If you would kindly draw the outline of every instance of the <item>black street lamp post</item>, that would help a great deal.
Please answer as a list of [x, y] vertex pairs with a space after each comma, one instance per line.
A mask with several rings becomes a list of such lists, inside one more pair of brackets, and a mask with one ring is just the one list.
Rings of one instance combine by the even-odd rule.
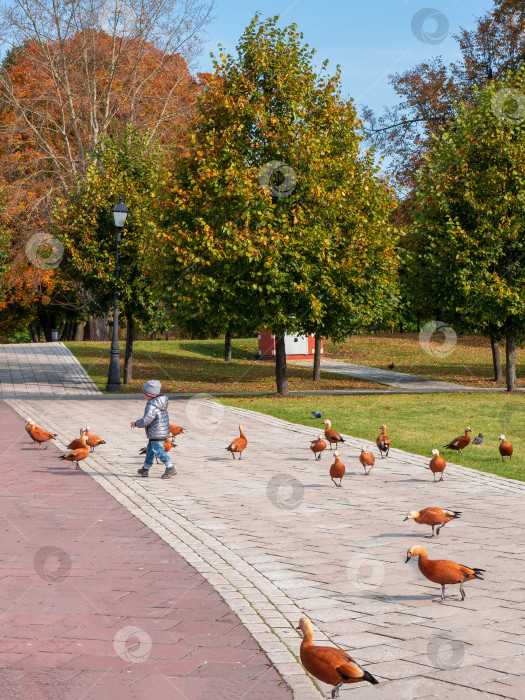
[[116, 233], [116, 263], [115, 276], [114, 299], [113, 322], [108, 379], [106, 386], [106, 391], [113, 392], [121, 391], [119, 357], [118, 324], [118, 287], [120, 267], [119, 254], [119, 248], [121, 241], [122, 230], [129, 212], [121, 197], [114, 206], [112, 211]]

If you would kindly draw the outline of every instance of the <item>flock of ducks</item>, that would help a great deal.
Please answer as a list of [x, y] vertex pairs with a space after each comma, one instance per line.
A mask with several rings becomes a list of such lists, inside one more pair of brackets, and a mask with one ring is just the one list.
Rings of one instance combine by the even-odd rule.
[[[320, 461], [322, 452], [326, 450], [328, 442], [332, 451], [332, 445], [342, 444], [346, 441], [336, 430], [332, 429], [330, 420], [325, 420], [326, 427], [324, 435], [320, 435], [310, 442], [310, 449], [313, 453], [315, 460]], [[443, 481], [443, 474], [447, 464], [438, 449], [433, 449], [430, 454], [432, 458], [429, 463], [429, 468], [433, 475], [434, 483], [437, 475], [441, 477], [436, 481]], [[335, 462], [330, 466], [330, 477], [337, 487], [342, 487], [342, 479], [345, 473], [346, 469], [339, 457], [339, 452], [335, 451]], [[472, 429], [466, 426], [464, 434], [455, 438], [444, 446], [444, 448], [460, 452], [471, 443], [470, 435]], [[391, 446], [391, 441], [386, 432], [386, 427], [383, 423], [380, 427], [381, 432], [375, 441], [381, 457], [387, 459]], [[359, 460], [364, 470], [364, 475], [369, 475], [375, 464], [375, 457], [362, 446]], [[504, 435], [500, 435], [499, 452], [503, 461], [506, 456], [511, 460], [513, 452], [513, 445], [507, 441]], [[483, 437], [481, 433], [474, 439], [473, 444], [479, 445], [483, 444]], [[313, 415], [317, 418], [323, 417], [319, 412], [314, 411]], [[334, 480], [339, 478], [339, 484]]]
[[[303, 666], [313, 677], [333, 686], [331, 698], [339, 698], [339, 690], [343, 685], [366, 681], [372, 684], [378, 684], [377, 679], [364, 669], [347, 653], [335, 647], [313, 645], [313, 627], [308, 617], [301, 617], [298, 628], [302, 632], [303, 638], [300, 649], [300, 656]], [[441, 597], [438, 602], [445, 602], [445, 585], [459, 585], [461, 602], [465, 599], [464, 583], [474, 579], [483, 579], [484, 569], [470, 567], [451, 561], [429, 559], [426, 548], [417, 544], [408, 550], [405, 562], [418, 558], [418, 568], [427, 579], [441, 586]], [[461, 517], [461, 512], [435, 507], [429, 507], [409, 512], [404, 520], [412, 520], [418, 524], [429, 526], [433, 529], [430, 537], [438, 536], [442, 528], [448, 523]], [[79, 462], [86, 458], [94, 448], [106, 442], [95, 435], [91, 435], [89, 427], [82, 427], [79, 436], [68, 445], [69, 452], [59, 458], [75, 463], [78, 470]], [[309, 444], [315, 460], [319, 460], [328, 443], [331, 449], [346, 442], [340, 433], [331, 428], [331, 420], [324, 420], [325, 432]], [[34, 442], [41, 446], [58, 436], [37, 426], [28, 417], [25, 429]], [[336, 487], [341, 488], [346, 468], [340, 459], [339, 452], [334, 451], [334, 463], [330, 467], [330, 477]], [[248, 444], [242, 425], [239, 425], [239, 437], [234, 439], [225, 449], [231, 453], [233, 460], [238, 453], [240, 459]], [[435, 479], [439, 473], [442, 482], [446, 463], [437, 449], [432, 449], [429, 467]], [[392, 442], [386, 432], [386, 425], [381, 425], [376, 444], [382, 459], [388, 457]], [[471, 429], [467, 426], [464, 433], [443, 447], [460, 452], [470, 444]], [[362, 447], [359, 460], [364, 469], [364, 474], [369, 475], [375, 463], [375, 456]], [[166, 451], [176, 446], [173, 439], [184, 432], [183, 428], [170, 424], [170, 435], [163, 444]], [[513, 447], [501, 434], [499, 449], [502, 460], [506, 457], [512, 458]], [[481, 444], [483, 439], [481, 434], [474, 440], [475, 444]], [[323, 415], [315, 410], [314, 416], [319, 419]], [[147, 448], [143, 448], [139, 453], [144, 454]]]
[[[320, 647], [313, 644], [313, 630], [311, 622], [306, 616], [300, 620], [298, 629], [302, 630], [303, 638], [300, 651], [301, 662], [308, 672], [316, 678], [333, 686], [332, 698], [339, 697], [339, 690], [343, 685], [365, 681], [375, 685], [379, 682], [371, 674], [360, 666], [350, 655], [335, 647]], [[450, 585], [459, 585], [460, 597], [461, 602], [465, 599], [464, 582], [476, 579], [483, 580], [484, 569], [467, 566], [453, 561], [429, 558], [425, 547], [418, 545], [410, 548], [407, 553], [405, 562], [409, 562], [411, 558], [417, 558], [419, 571], [429, 580], [441, 586], [441, 597], [437, 602], [441, 603], [445, 602], [445, 586]], [[452, 520], [460, 518], [462, 512], [435, 507], [428, 507], [417, 511], [410, 511], [404, 519], [433, 528], [430, 537], [438, 536], [442, 528]], [[310, 448], [316, 461], [320, 460], [322, 453], [327, 447], [344, 443], [344, 438], [332, 428], [330, 420], [325, 420], [326, 429], [324, 434], [311, 441]], [[429, 467], [435, 483], [437, 474], [443, 482], [443, 473], [446, 467], [446, 461], [441, 457], [438, 449], [432, 449]], [[342, 479], [345, 473], [345, 467], [340, 458], [339, 452], [335, 450], [333, 463], [330, 467], [330, 477], [336, 487], [342, 487]], [[376, 444], [381, 458], [387, 458], [391, 447], [391, 441], [387, 434], [385, 425], [381, 425]], [[443, 448], [462, 452], [470, 443], [471, 429], [466, 427], [464, 434], [447, 443]], [[375, 463], [375, 456], [363, 446], [359, 458], [365, 475], [369, 475]], [[503, 462], [505, 457], [512, 458], [513, 446], [506, 439], [504, 435], [500, 435], [499, 452]], [[484, 442], [481, 432], [473, 443], [479, 445]], [[317, 411], [313, 411], [314, 418], [320, 419], [323, 415]]]

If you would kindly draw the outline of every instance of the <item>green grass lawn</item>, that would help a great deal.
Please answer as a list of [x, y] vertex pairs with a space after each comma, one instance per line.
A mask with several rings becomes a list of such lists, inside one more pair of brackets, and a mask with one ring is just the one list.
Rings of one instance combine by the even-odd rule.
[[[175, 392], [228, 392], [261, 391], [273, 393], [275, 388], [273, 363], [254, 362], [257, 351], [257, 340], [253, 338], [232, 340], [232, 363], [223, 362], [223, 340], [136, 341], [133, 365], [134, 380], [127, 391], [137, 392], [145, 380], [155, 376], [164, 382], [167, 390]], [[355, 364], [374, 366], [385, 369], [393, 362], [397, 371], [479, 387], [494, 387], [491, 351], [488, 338], [460, 335], [451, 353], [445, 357], [439, 355], [440, 341], [437, 333], [432, 349], [437, 354], [429, 354], [423, 350], [417, 333], [404, 334], [380, 334], [355, 336], [339, 345], [327, 340], [324, 344], [324, 356], [328, 358], [343, 359]], [[379, 385], [346, 377], [325, 373], [318, 386], [312, 382], [310, 369], [289, 365], [290, 390], [384, 388]], [[109, 343], [79, 343], [66, 343], [101, 389], [105, 387], [109, 358]], [[518, 384], [525, 387], [525, 372], [523, 368], [525, 350], [520, 347], [517, 351], [517, 365]], [[121, 343], [122, 358], [125, 344]], [[504, 346], [500, 351], [504, 358]]]
[[[384, 422], [394, 447], [418, 454], [428, 456], [433, 448], [439, 448], [446, 460], [479, 470], [525, 481], [525, 396], [521, 394], [462, 394], [411, 395], [369, 395], [275, 398], [223, 398], [221, 402], [271, 415], [292, 422], [310, 426], [314, 437], [323, 426], [321, 421], [329, 417], [335, 429], [353, 436], [375, 441]], [[485, 441], [482, 446], [469, 445], [462, 454], [440, 448], [462, 432], [467, 425], [473, 429], [472, 437], [482, 433]], [[504, 434], [514, 447], [512, 462], [502, 463], [498, 450], [499, 434]], [[323, 417], [318, 421], [311, 415], [313, 410], [322, 411]]]
[[[133, 365], [133, 381], [129, 387], [123, 387], [124, 391], [135, 393], [140, 391], [145, 381], [155, 378], [161, 381], [166, 392], [204, 393], [209, 392], [262, 392], [275, 393], [275, 367], [273, 363], [254, 361], [257, 350], [257, 339], [246, 339], [234, 339], [232, 343], [232, 362], [226, 363], [223, 359], [223, 340], [138, 341], [134, 343]], [[68, 342], [64, 343], [74, 354], [100, 389], [105, 390], [108, 371], [110, 342]], [[324, 372], [318, 385], [311, 380], [312, 369], [289, 366], [289, 388], [294, 390], [386, 388], [373, 383]], [[121, 341], [121, 380], [123, 371], [124, 345]]]
[[[457, 336], [457, 342], [450, 353], [446, 357], [440, 356], [444, 336], [438, 333], [433, 336], [430, 350], [436, 354], [427, 354], [419, 342], [419, 333], [407, 333], [405, 334], [380, 334], [355, 336], [340, 344], [335, 344], [329, 341], [324, 342], [324, 354], [335, 359], [343, 359], [354, 364], [362, 364], [386, 369], [393, 362], [397, 371], [474, 386], [494, 387], [492, 357], [489, 339], [478, 336]], [[525, 348], [518, 348], [516, 353], [518, 384], [525, 387], [525, 372], [523, 365], [525, 358]], [[501, 343], [501, 355], [503, 364], [505, 357], [505, 347]]]

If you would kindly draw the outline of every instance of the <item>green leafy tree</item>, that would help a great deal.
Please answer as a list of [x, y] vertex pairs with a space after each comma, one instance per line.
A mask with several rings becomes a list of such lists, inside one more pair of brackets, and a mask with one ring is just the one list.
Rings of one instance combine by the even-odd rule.
[[463, 331], [487, 333], [496, 339], [504, 336], [506, 341], [506, 384], [509, 391], [516, 387], [515, 344], [525, 337], [525, 132], [523, 119], [525, 94], [525, 70], [521, 69], [515, 77], [502, 84], [493, 84], [479, 91], [475, 104], [460, 105], [454, 128], [443, 129], [430, 150], [417, 184], [417, 197], [412, 209], [413, 225], [410, 235], [410, 263], [414, 288], [420, 306]]
[[388, 219], [393, 199], [387, 187], [379, 180], [370, 152], [360, 155], [360, 125], [352, 101], [341, 99], [339, 70], [329, 77], [326, 61], [318, 75], [313, 66], [313, 51], [304, 45], [295, 25], [278, 29], [278, 17], [262, 21], [256, 16], [239, 41], [236, 57], [221, 54], [216, 71], [199, 100], [187, 157], [175, 165], [170, 201], [166, 211], [169, 294], [183, 323], [197, 323], [215, 333], [269, 327], [276, 336], [276, 389], [283, 395], [287, 393], [284, 335], [291, 332], [311, 332], [340, 339], [387, 312], [395, 298], [395, 232]]
[[102, 147], [95, 151], [90, 161], [85, 180], [56, 208], [52, 231], [63, 243], [67, 253], [63, 264], [73, 279], [81, 283], [88, 292], [92, 311], [105, 313], [112, 303], [115, 274], [115, 233], [111, 209], [120, 195], [130, 211], [123, 231], [120, 249], [119, 308], [125, 317], [127, 330], [124, 372], [124, 382], [129, 385], [132, 374], [132, 353], [135, 324], [151, 329], [165, 325], [167, 311], [160, 306], [155, 295], [153, 274], [150, 262], [159, 235], [157, 198], [165, 172], [161, 153], [151, 149], [151, 145], [128, 129], [120, 138], [104, 138]]

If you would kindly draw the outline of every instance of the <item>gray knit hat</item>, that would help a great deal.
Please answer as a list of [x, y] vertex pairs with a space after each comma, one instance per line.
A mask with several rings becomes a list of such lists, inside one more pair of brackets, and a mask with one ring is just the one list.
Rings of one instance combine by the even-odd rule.
[[150, 380], [143, 385], [143, 390], [144, 394], [150, 398], [157, 396], [161, 393], [161, 383], [157, 380]]

